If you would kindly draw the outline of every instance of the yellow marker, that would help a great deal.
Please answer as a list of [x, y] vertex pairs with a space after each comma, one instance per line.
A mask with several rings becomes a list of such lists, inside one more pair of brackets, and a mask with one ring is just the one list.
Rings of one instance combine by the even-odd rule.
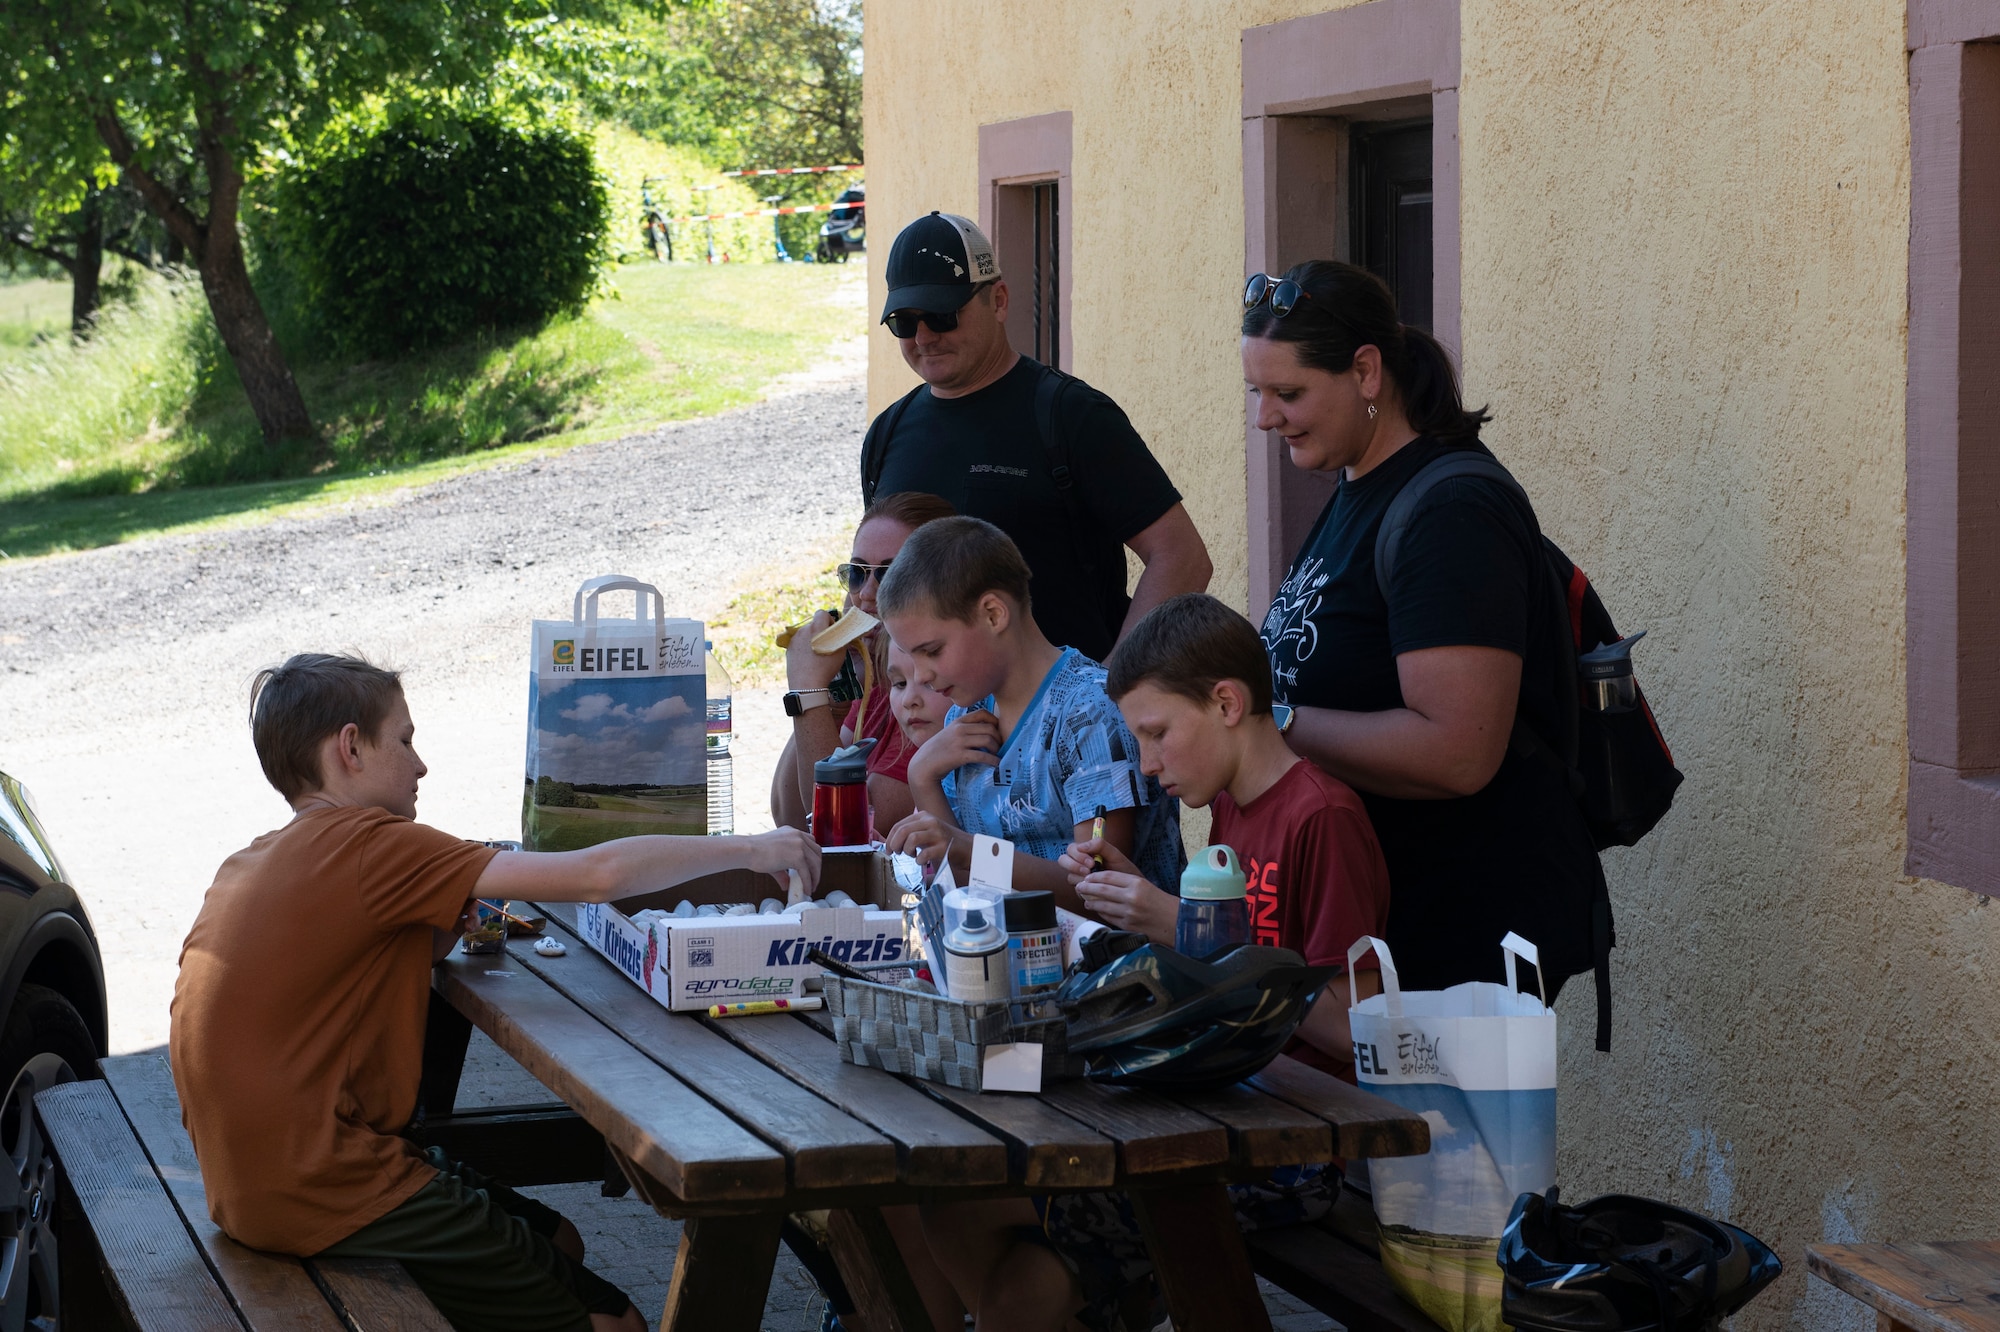
[[800, 998], [764, 1000], [712, 1005], [708, 1010], [709, 1015], [716, 1018], [819, 1010], [823, 1005], [823, 999], [815, 995]]
[[[1094, 841], [1101, 841], [1104, 833], [1106, 806], [1100, 804], [1096, 809], [1096, 813], [1092, 827], [1092, 837]], [[1092, 859], [1095, 867], [1101, 868], [1106, 864], [1102, 855], [1094, 855]]]

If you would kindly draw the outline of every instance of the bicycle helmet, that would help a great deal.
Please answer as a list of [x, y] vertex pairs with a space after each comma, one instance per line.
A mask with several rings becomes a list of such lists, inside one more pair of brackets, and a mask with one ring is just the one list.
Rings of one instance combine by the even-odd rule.
[[1091, 1079], [1129, 1085], [1181, 1088], [1228, 1084], [1257, 1072], [1279, 1054], [1336, 968], [1307, 966], [1297, 952], [1246, 944], [1201, 962], [1158, 944], [1148, 944], [1120, 957], [1098, 971], [1074, 973], [1056, 995], [1068, 1021], [1069, 1053], [1083, 1056]]
[[1741, 1229], [1662, 1202], [1624, 1195], [1605, 1195], [1575, 1208], [1558, 1205], [1555, 1187], [1545, 1196], [1525, 1192], [1516, 1200], [1497, 1252], [1504, 1275], [1503, 1319], [1522, 1332], [1705, 1332], [1738, 1310], [1782, 1273], [1782, 1263], [1767, 1246]]

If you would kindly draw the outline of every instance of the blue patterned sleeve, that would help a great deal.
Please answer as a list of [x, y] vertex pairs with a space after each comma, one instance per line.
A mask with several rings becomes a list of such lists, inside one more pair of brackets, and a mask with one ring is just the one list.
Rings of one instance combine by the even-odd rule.
[[1055, 734], [1055, 773], [1060, 791], [1077, 824], [1090, 820], [1099, 804], [1110, 810], [1137, 808], [1145, 803], [1145, 783], [1139, 769], [1138, 746], [1113, 702], [1093, 683], [1077, 690]]

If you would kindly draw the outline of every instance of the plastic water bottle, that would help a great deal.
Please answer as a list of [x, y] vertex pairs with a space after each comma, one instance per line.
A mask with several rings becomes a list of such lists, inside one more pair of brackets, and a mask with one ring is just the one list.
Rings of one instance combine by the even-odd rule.
[[1183, 870], [1175, 943], [1176, 952], [1201, 960], [1230, 947], [1250, 942], [1250, 921], [1246, 897], [1247, 881], [1233, 849], [1225, 845], [1210, 845]]
[[733, 762], [731, 754], [733, 682], [714, 653], [712, 641], [705, 641], [706, 707], [706, 778], [707, 800], [706, 824], [709, 835], [727, 835], [733, 833]]

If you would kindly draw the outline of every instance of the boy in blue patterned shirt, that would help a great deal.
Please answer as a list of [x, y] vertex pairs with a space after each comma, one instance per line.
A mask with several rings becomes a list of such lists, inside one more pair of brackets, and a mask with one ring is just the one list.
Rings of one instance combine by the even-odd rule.
[[1138, 746], [1104, 689], [1105, 669], [1074, 649], [1049, 644], [1030, 613], [1029, 570], [1015, 545], [1001, 530], [977, 518], [959, 517], [932, 521], [911, 534], [880, 586], [877, 603], [895, 645], [910, 656], [916, 681], [951, 698], [946, 726], [912, 758], [908, 774], [918, 810], [891, 829], [888, 845], [933, 866], [948, 855], [961, 878], [968, 870], [972, 833], [985, 833], [1015, 843], [1014, 890], [1049, 890], [1070, 911], [1086, 910], [1058, 859], [1072, 842], [1087, 841], [1102, 809], [1105, 839], [1129, 857], [1153, 883], [1177, 884], [1185, 861], [1176, 802], [1140, 771]]

